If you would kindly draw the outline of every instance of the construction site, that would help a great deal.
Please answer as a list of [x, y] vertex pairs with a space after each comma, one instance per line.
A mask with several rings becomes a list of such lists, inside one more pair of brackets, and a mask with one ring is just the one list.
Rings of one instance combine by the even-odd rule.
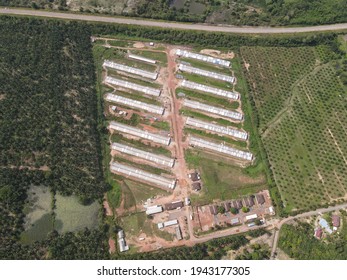
[[[105, 201], [107, 215], [114, 215], [122, 229], [118, 251], [125, 252], [134, 250], [142, 252], [183, 245], [192, 245], [200, 241], [201, 232], [206, 232], [204, 239], [212, 239], [221, 234], [217, 225], [223, 223], [233, 228], [223, 228], [230, 231], [238, 226], [248, 228], [247, 221], [242, 219], [243, 215], [230, 213], [229, 206], [219, 218], [218, 213], [206, 212], [211, 206], [195, 205], [195, 198], [204, 196], [210, 187], [215, 187], [208, 183], [207, 175], [199, 168], [199, 164], [192, 166], [189, 158], [193, 153], [206, 156], [213, 155], [213, 159], [217, 162], [222, 159], [240, 170], [253, 164], [255, 157], [249, 148], [250, 132], [244, 128], [245, 114], [242, 109], [241, 92], [236, 91], [237, 79], [233, 70], [233, 59], [214, 54], [207, 55], [186, 47], [152, 43], [129, 42], [127, 47], [118, 45], [117, 39], [103, 38], [93, 38], [93, 42], [98, 44], [98, 48], [104, 48], [105, 58], [100, 61], [103, 92], [103, 108], [109, 134], [109, 171], [122, 190], [122, 200], [119, 207], [111, 209], [111, 203]], [[265, 201], [249, 208], [262, 219], [260, 224], [254, 224], [255, 228], [266, 226], [266, 216], [271, 216], [271, 200], [267, 194]], [[221, 196], [218, 203], [224, 203]], [[111, 244], [116, 243], [110, 236]], [[262, 206], [265, 202], [267, 210]]]

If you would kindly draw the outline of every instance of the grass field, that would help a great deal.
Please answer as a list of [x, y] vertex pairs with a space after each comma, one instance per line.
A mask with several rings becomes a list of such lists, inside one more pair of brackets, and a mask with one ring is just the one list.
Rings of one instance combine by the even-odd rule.
[[138, 234], [145, 233], [147, 237], [148, 236], [154, 236], [154, 235], [164, 239], [168, 241], [173, 241], [174, 239], [172, 235], [167, 232], [159, 230], [157, 227], [157, 225], [147, 218], [145, 212], [140, 212], [142, 213], [135, 213], [128, 216], [121, 217], [119, 220], [119, 226], [122, 227], [127, 234], [128, 237], [136, 237], [140, 235]]
[[167, 57], [166, 53], [162, 52], [143, 51], [138, 50], [131, 50], [131, 53], [134, 54], [151, 59], [156, 60], [159, 65], [165, 67], [167, 64]]
[[99, 214], [100, 204], [96, 201], [89, 205], [82, 205], [76, 196], [71, 196], [67, 197], [56, 194], [56, 207], [55, 214], [56, 212], [55, 229], [61, 233], [65, 232], [82, 230], [85, 228], [93, 229], [97, 227], [99, 223], [99, 219], [98, 214]]
[[[127, 179], [123, 179], [121, 183], [122, 196], [124, 203], [124, 208], [125, 210], [129, 210], [134, 207], [138, 204], [143, 204], [147, 199], [162, 195], [166, 195], [169, 193], [165, 191], [158, 188], [154, 187], [131, 180]], [[136, 207], [135, 209], [131, 209], [136, 211], [137, 211]]]
[[127, 56], [127, 51], [123, 49], [113, 48], [106, 48], [102, 46], [98, 45], [95, 45], [95, 49], [99, 52], [102, 57], [102, 59], [108, 59], [116, 62], [122, 64], [139, 69], [140, 69], [148, 71], [153, 72], [155, 71], [157, 67], [156, 66], [130, 59]]
[[131, 192], [137, 204], [139, 203], [143, 203], [149, 198], [153, 198], [157, 196], [164, 195], [168, 195], [168, 192], [165, 191], [154, 187], [129, 180], [125, 180], [125, 183]]
[[185, 154], [187, 163], [190, 168], [195, 168], [199, 170], [202, 176], [203, 188], [201, 193], [196, 195], [191, 195], [192, 203], [201, 205], [209, 203], [215, 200], [223, 200], [240, 197], [240, 195], [251, 194], [263, 189], [267, 189], [265, 176], [262, 173], [251, 176], [246, 173], [243, 168], [232, 164], [231, 161], [221, 159], [217, 155], [194, 150], [186, 150]]
[[263, 142], [266, 150], [276, 184], [279, 189], [287, 211], [299, 209], [311, 209], [325, 203], [329, 203], [345, 196], [347, 189], [347, 166], [346, 123], [347, 93], [344, 89], [331, 63], [322, 63], [322, 61], [333, 58], [335, 54], [329, 54], [326, 48], [263, 48], [242, 48], [242, 54], [246, 62], [250, 64], [249, 69], [244, 71], [248, 75], [251, 91], [259, 117]]
[[231, 75], [231, 70], [230, 68], [222, 67], [218, 67], [211, 63], [208, 63], [193, 59], [185, 58], [180, 58], [179, 61], [182, 61], [188, 63], [193, 67], [199, 68], [202, 69], [209, 71], [216, 72], [227, 75]]
[[51, 213], [52, 211], [51, 204], [52, 206], [52, 195], [48, 187], [42, 186], [32, 186], [28, 192], [28, 201], [29, 201], [25, 207], [24, 212], [26, 213], [25, 224], [25, 230], [21, 236], [21, 242], [25, 244], [33, 243], [35, 241], [39, 241], [44, 240], [47, 236], [47, 234], [53, 230], [53, 221]]

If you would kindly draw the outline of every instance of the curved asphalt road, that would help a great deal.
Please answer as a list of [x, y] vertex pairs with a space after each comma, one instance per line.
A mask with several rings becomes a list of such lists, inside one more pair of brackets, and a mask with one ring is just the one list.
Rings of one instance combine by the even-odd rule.
[[301, 33], [305, 32], [328, 31], [347, 30], [347, 23], [328, 25], [301, 27], [262, 27], [234, 26], [212, 25], [202, 24], [182, 23], [150, 20], [121, 17], [112, 17], [80, 14], [57, 12], [51, 12], [42, 10], [16, 9], [0, 8], [0, 14], [32, 16], [41, 17], [75, 20], [121, 24], [127, 24], [151, 27], [171, 28], [176, 29], [191, 30], [215, 32], [222, 32], [252, 34], [265, 34], [288, 33]]

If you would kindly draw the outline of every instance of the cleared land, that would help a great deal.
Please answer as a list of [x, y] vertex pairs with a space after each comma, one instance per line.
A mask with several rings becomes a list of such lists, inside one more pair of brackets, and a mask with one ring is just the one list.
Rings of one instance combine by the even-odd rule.
[[347, 192], [346, 185], [347, 157], [346, 134], [347, 130], [345, 125], [347, 118], [346, 111], [347, 101], [346, 92], [331, 63], [324, 61], [335, 57], [327, 47], [283, 48], [271, 48], [253, 47], [241, 49], [242, 56], [247, 65], [244, 69], [249, 81], [249, 86], [259, 115], [260, 127], [262, 138], [268, 157], [276, 184], [278, 186], [287, 211], [298, 209], [310, 209], [319, 205], [332, 202], [345, 197]]
[[186, 153], [186, 160], [189, 167], [198, 169], [202, 177], [203, 187], [201, 194], [192, 195], [191, 200], [198, 205], [202, 205], [216, 201], [221, 201], [233, 198], [237, 198], [242, 195], [253, 193], [266, 188], [266, 180], [264, 175], [259, 175], [253, 178], [246, 173], [245, 173], [244, 169], [236, 165], [231, 164], [230, 160], [226, 159], [222, 159], [217, 155], [213, 153], [207, 153], [200, 151], [193, 150], [193, 151], [188, 150]]

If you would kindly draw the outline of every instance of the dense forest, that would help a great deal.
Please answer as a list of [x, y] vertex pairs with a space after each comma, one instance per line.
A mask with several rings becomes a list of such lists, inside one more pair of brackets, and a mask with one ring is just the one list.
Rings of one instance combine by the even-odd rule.
[[81, 24], [6, 17], [0, 17], [0, 259], [39, 259], [43, 258], [72, 259], [88, 259], [107, 258], [107, 238], [103, 227], [95, 230], [61, 234], [53, 231], [47, 240], [29, 245], [24, 245], [19, 242], [25, 216], [23, 209], [27, 199], [27, 190], [34, 185], [41, 185], [65, 195], [77, 194], [84, 203], [101, 197], [105, 191], [101, 161], [99, 134], [97, 127], [97, 100], [95, 88], [96, 80], [90, 40], [90, 27]]
[[103, 176], [100, 157], [100, 147], [97, 126], [97, 100], [95, 92], [95, 74], [91, 51], [90, 30], [87, 26], [73, 23], [45, 22], [34, 20], [20, 20], [13, 18], [0, 18], [0, 91], [1, 95], [0, 108], [0, 167], [27, 168], [34, 170], [44, 170], [50, 187], [64, 194], [70, 194], [75, 193], [85, 200], [101, 197], [104, 191]]
[[308, 223], [300, 222], [295, 225], [290, 225], [286, 224], [282, 227], [280, 235], [279, 246], [290, 258], [301, 260], [314, 260], [318, 259], [329, 260], [347, 260], [347, 229], [346, 220], [345, 218], [343, 228], [339, 234], [335, 233], [325, 239], [327, 240], [319, 240], [314, 237], [314, 227]]
[[153, 252], [132, 254], [113, 255], [113, 259], [142, 260], [220, 260], [224, 256], [225, 256], [228, 250], [236, 250], [250, 242], [244, 235], [239, 235], [237, 236], [231, 236], [212, 240], [202, 244], [197, 244], [192, 247], [179, 247], [168, 249], [161, 250]]
[[118, 15], [158, 19], [191, 22], [204, 22], [208, 23], [257, 26], [258, 25], [313, 25], [343, 22], [347, 21], [347, 9], [345, 0], [293, 0], [289, 1], [283, 0], [187, 0], [135, 0], [131, 1], [125, 0], [97, 0], [83, 1], [73, 0], [69, 1], [63, 0], [0, 0], [0, 5], [6, 6], [29, 7], [35, 9], [52, 9], [88, 13], [100, 13], [112, 15]]

